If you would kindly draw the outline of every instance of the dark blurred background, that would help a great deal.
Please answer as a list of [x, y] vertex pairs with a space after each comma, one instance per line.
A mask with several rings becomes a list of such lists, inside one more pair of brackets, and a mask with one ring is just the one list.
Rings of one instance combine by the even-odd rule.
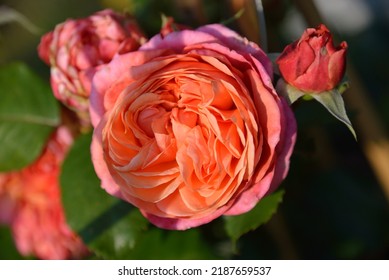
[[[389, 139], [387, 135], [389, 119], [389, 0], [319, 0], [311, 1], [263, 0], [267, 25], [269, 52], [281, 52], [285, 45], [299, 38], [306, 27], [312, 27], [322, 20], [335, 35], [336, 45], [344, 40], [349, 44], [348, 71], [351, 87], [345, 94], [347, 110], [358, 135], [358, 143], [346, 127], [335, 119], [314, 101], [300, 102], [294, 105], [298, 126], [298, 139], [292, 161], [289, 175], [282, 185], [286, 192], [279, 210], [269, 223], [241, 238], [234, 253], [223, 231], [221, 218], [201, 228], [205, 239], [216, 248], [214, 253], [221, 258], [258, 259], [389, 259]], [[128, 11], [134, 15], [148, 36], [158, 33], [161, 23], [161, 13], [175, 17], [177, 22], [195, 27], [203, 24], [227, 21], [244, 6], [244, 15], [228, 25], [254, 41], [260, 41], [255, 10], [255, 1], [247, 0], [88, 0], [81, 1], [77, 0], [2, 0], [1, 5], [13, 8], [28, 18], [40, 30], [32, 33], [17, 22], [3, 23], [0, 27], [0, 64], [18, 60], [25, 61], [47, 80], [49, 76], [49, 69], [38, 58], [36, 48], [42, 34], [53, 29], [55, 25], [69, 18], [85, 17], [101, 9], [109, 7], [121, 11]]]

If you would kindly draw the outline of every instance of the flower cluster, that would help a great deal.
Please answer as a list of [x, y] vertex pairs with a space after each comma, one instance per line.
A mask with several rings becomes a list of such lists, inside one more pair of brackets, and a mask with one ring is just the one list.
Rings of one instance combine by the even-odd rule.
[[[279, 72], [275, 71], [267, 54], [255, 43], [249, 41], [234, 31], [220, 24], [208, 24], [195, 29], [175, 24], [172, 18], [167, 18], [159, 33], [147, 40], [134, 18], [105, 9], [83, 19], [70, 19], [56, 26], [54, 30], [44, 35], [38, 47], [39, 56], [51, 68], [51, 86], [55, 97], [66, 106], [77, 113], [82, 130], [92, 128], [91, 158], [102, 188], [110, 195], [117, 197], [137, 207], [152, 224], [164, 229], [183, 230], [205, 224], [223, 215], [238, 215], [248, 212], [264, 197], [276, 190], [287, 175], [296, 139], [296, 121], [287, 98], [289, 91], [282, 93], [275, 87], [277, 79], [302, 92], [318, 94], [335, 89], [339, 85], [345, 70], [346, 42], [334, 48], [331, 34], [324, 25], [306, 30], [301, 38], [287, 47], [277, 60]], [[0, 221], [11, 225], [18, 249], [24, 254], [32, 254], [40, 258], [81, 258], [87, 254], [88, 250], [77, 235], [67, 226], [61, 203], [58, 178], [61, 164], [74, 138], [65, 126], [60, 126], [49, 140], [44, 151], [36, 162], [20, 171], [0, 174]]]

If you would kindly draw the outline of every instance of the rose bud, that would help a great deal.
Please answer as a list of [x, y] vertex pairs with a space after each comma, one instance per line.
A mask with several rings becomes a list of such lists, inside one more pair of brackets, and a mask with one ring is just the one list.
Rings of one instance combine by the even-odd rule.
[[120, 15], [111, 10], [107, 9], [96, 13], [86, 18], [80, 19], [70, 19], [56, 26], [54, 30], [44, 35], [38, 47], [38, 51], [40, 58], [51, 67], [51, 84], [55, 97], [67, 106], [77, 112], [87, 120], [83, 120], [88, 122], [88, 99], [90, 94], [91, 84], [91, 80], [98, 66], [109, 62], [115, 54], [121, 54], [138, 49], [141, 44], [146, 40], [134, 19], [128, 15]]
[[38, 159], [32, 164], [19, 171], [15, 171], [6, 173], [0, 173], [0, 223], [6, 224], [10, 225], [17, 249], [24, 256], [34, 256], [41, 259], [77, 259], [82, 258], [88, 255], [88, 250], [81, 240], [70, 228], [66, 222], [64, 211], [62, 206], [59, 182], [60, 170], [61, 165], [73, 140], [71, 133], [66, 127], [63, 126], [58, 128], [49, 140], [44, 150]]
[[164, 36], [158, 34], [136, 51], [115, 57], [112, 61], [97, 72], [93, 80], [90, 111], [92, 124], [94, 128], [91, 150], [94, 167], [104, 189], [110, 194], [118, 197], [138, 207], [146, 218], [156, 226], [167, 229], [183, 230], [207, 223], [222, 215], [238, 215], [251, 210], [263, 197], [276, 189], [287, 174], [296, 136], [296, 125], [294, 115], [284, 99], [277, 94], [272, 83], [272, 64], [264, 52], [255, 44], [246, 40], [233, 31], [219, 24], [205, 25], [195, 30], [183, 30], [169, 33]]
[[300, 90], [306, 92], [321, 92], [330, 90], [336, 87], [341, 81], [346, 69], [346, 57], [347, 43], [343, 42], [337, 47], [334, 46], [333, 39], [331, 34], [325, 25], [321, 24], [316, 29], [312, 28], [307, 28], [299, 40], [287, 46], [286, 47], [276, 61], [279, 67], [280, 72], [282, 76], [287, 83]]

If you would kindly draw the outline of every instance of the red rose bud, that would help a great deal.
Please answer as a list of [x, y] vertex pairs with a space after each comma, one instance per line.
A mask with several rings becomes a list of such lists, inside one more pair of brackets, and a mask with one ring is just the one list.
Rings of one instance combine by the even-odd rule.
[[337, 47], [334, 46], [333, 39], [331, 34], [325, 25], [321, 24], [316, 29], [312, 28], [307, 28], [299, 40], [287, 46], [276, 61], [279, 67], [280, 73], [287, 83], [302, 91], [309, 92], [321, 92], [330, 90], [336, 87], [341, 81], [345, 71], [346, 65], [346, 57], [347, 43], [343, 42]]

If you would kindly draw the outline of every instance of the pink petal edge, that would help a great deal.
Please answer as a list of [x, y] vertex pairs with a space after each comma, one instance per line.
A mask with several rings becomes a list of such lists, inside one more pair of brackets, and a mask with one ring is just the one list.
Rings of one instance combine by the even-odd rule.
[[104, 156], [102, 145], [102, 131], [105, 125], [105, 121], [103, 119], [94, 130], [92, 138], [91, 149], [91, 157], [95, 171], [97, 175], [101, 180], [101, 187], [106, 190], [106, 192], [116, 197], [121, 198], [121, 192], [119, 187], [116, 183], [112, 177], [108, 168], [105, 161]]
[[293, 151], [294, 145], [296, 141], [296, 122], [293, 114], [290, 108], [284, 99], [281, 100], [280, 110], [285, 112], [285, 115], [281, 113], [281, 116], [285, 116], [281, 119], [281, 128], [286, 128], [281, 130], [281, 138], [276, 148], [277, 156], [277, 161], [274, 167], [263, 179], [252, 186], [252, 187], [241, 194], [234, 203], [232, 207], [225, 212], [224, 215], [237, 215], [245, 213], [251, 210], [258, 202], [261, 199], [266, 195], [274, 191], [286, 176], [288, 174], [290, 157]]

